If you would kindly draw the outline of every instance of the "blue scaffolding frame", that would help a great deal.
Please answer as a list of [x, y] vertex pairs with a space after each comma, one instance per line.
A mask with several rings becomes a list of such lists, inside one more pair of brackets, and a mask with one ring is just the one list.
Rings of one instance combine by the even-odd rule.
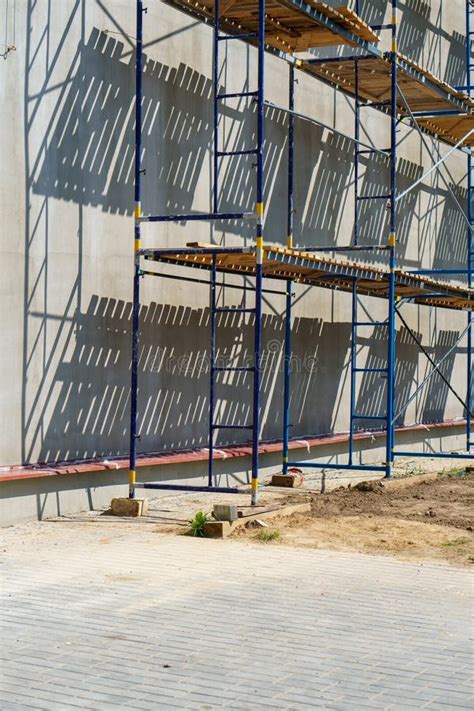
[[[395, 450], [395, 413], [396, 317], [399, 303], [412, 300], [440, 306], [450, 293], [449, 288], [426, 279], [427, 292], [410, 299], [396, 294], [401, 282], [409, 282], [409, 272], [401, 273], [397, 267], [397, 126], [400, 116], [397, 76], [399, 68], [453, 106], [448, 113], [462, 113], [467, 104], [400, 59], [397, 51], [398, 0], [392, 0], [392, 20], [390, 24], [373, 26], [371, 30], [388, 30], [391, 34], [391, 51], [384, 54], [373, 44], [359, 37], [300, 0], [288, 0], [288, 4], [365, 53], [333, 59], [301, 61], [265, 45], [265, 0], [258, 0], [258, 22], [256, 32], [221, 30], [220, 0], [214, 0], [213, 17], [200, 17], [213, 26], [213, 97], [214, 119], [212, 212], [166, 215], [142, 213], [141, 188], [143, 36], [143, 0], [136, 0], [136, 54], [134, 261], [132, 339], [129, 495], [133, 499], [137, 488], [238, 493], [238, 488], [217, 486], [214, 468], [215, 437], [219, 430], [248, 430], [251, 434], [252, 455], [251, 476], [251, 504], [257, 505], [259, 480], [260, 407], [262, 336], [262, 296], [265, 291], [285, 294], [283, 446], [283, 473], [294, 467], [364, 471], [380, 471], [390, 478], [395, 456], [426, 456], [425, 452], [404, 452]], [[291, 425], [291, 378], [293, 286], [294, 276], [285, 277], [285, 292], [263, 289], [265, 248], [264, 243], [264, 157], [265, 51], [270, 51], [287, 61], [289, 73], [288, 113], [288, 169], [287, 252], [272, 251], [272, 258], [285, 264], [289, 272], [294, 264], [305, 265], [303, 253], [385, 250], [388, 256], [387, 288], [384, 294], [388, 304], [387, 319], [379, 322], [359, 321], [357, 305], [359, 294], [367, 294], [359, 283], [368, 276], [362, 265], [334, 269], [315, 285], [339, 288], [341, 278], [346, 280], [343, 288], [352, 292], [350, 379], [350, 417], [348, 462], [344, 463], [291, 461], [289, 457]], [[188, 278], [184, 280], [210, 284], [210, 383], [209, 412], [209, 461], [207, 487], [154, 483], [136, 483], [137, 447], [140, 280], [144, 275], [169, 276], [144, 270], [141, 265], [142, 258], [186, 265], [186, 256], [206, 258], [190, 265], [210, 271], [210, 281]], [[295, 70], [314, 63], [352, 62], [354, 69], [354, 159], [355, 197], [353, 242], [345, 248], [328, 246], [294, 249], [294, 153], [296, 117], [318, 122], [295, 112]], [[141, 249], [141, 224], [148, 222], [222, 221], [235, 219], [255, 221], [255, 246], [233, 248], [196, 246], [177, 249]], [[256, 203], [254, 212], [219, 212], [219, 165], [222, 158], [237, 155], [256, 155]], [[251, 313], [254, 318], [253, 366], [220, 368], [216, 363], [216, 336], [219, 313]], [[216, 375], [223, 371], [251, 371], [253, 378], [252, 421], [243, 425], [215, 421]], [[257, 88], [246, 92], [220, 93], [219, 80], [220, 43], [233, 40], [245, 40], [256, 46], [258, 55]], [[219, 108], [228, 98], [252, 98], [257, 104], [257, 146], [237, 151], [221, 150], [219, 142]], [[216, 290], [218, 271], [233, 271], [221, 267], [219, 259], [222, 255], [247, 256], [253, 261], [247, 272], [256, 280], [250, 291], [256, 296], [253, 308], [218, 307]], [[473, 167], [470, 150], [468, 160], [467, 268], [467, 289], [462, 298], [468, 309], [467, 340], [467, 395], [465, 400], [467, 452], [472, 452], [473, 354], [472, 317], [474, 253], [473, 236]], [[368, 246], [360, 242], [360, 203], [364, 200], [389, 200], [390, 218], [389, 233], [386, 245]], [[369, 58], [388, 60], [390, 68], [390, 100], [361, 102], [359, 92], [360, 62]], [[384, 155], [390, 163], [390, 188], [388, 193], [367, 196], [359, 194], [359, 155], [372, 152]], [[384, 368], [359, 368], [357, 364], [357, 330], [370, 326], [385, 329], [387, 344], [387, 362]], [[356, 423], [361, 421], [382, 422], [381, 426], [363, 432], [386, 433], [385, 462], [381, 465], [355, 463]], [[359, 373], [372, 373], [387, 378], [386, 411], [382, 414], [357, 413], [357, 377]], [[390, 115], [390, 148], [370, 148], [360, 140], [361, 108], [373, 107]], [[466, 1], [466, 90], [471, 97], [471, 30], [472, 2]], [[454, 273], [454, 270], [418, 270], [419, 280], [426, 273], [433, 275]], [[417, 117], [447, 112], [412, 112], [406, 107], [415, 126]], [[461, 459], [471, 456], [455, 453], [429, 455]], [[435, 367], [420, 387], [438, 370], [438, 363]], [[168, 0], [169, 4], [179, 5], [179, 0]]]
[[[137, 486], [149, 489], [204, 491], [227, 493], [238, 493], [238, 487], [216, 487], [213, 466], [215, 434], [217, 430], [239, 429], [252, 431], [251, 505], [257, 505], [258, 491], [260, 407], [262, 294], [263, 290], [263, 233], [264, 211], [263, 193], [264, 177], [264, 110], [265, 0], [258, 0], [258, 31], [250, 38], [257, 41], [258, 62], [257, 79], [257, 89], [251, 92], [221, 93], [219, 89], [219, 43], [237, 38], [220, 33], [220, 0], [215, 0], [213, 27], [214, 33], [213, 80], [214, 90], [213, 213], [166, 215], [143, 215], [141, 204], [142, 92], [143, 56], [143, 0], [136, 1], [137, 52], [136, 62], [135, 155], [135, 239], [134, 243], [135, 265], [133, 297], [132, 336], [130, 456], [129, 469], [129, 497], [134, 499]], [[208, 487], [179, 486], [157, 483], [137, 484], [136, 475], [137, 448], [139, 335], [140, 278], [146, 274], [140, 267], [143, 251], [141, 247], [141, 222], [211, 221], [230, 220], [249, 219], [256, 221], [255, 276], [255, 306], [251, 308], [218, 308], [216, 298], [216, 256], [221, 250], [214, 250], [211, 278], [211, 343]], [[215, 362], [216, 326], [216, 316], [224, 311], [236, 313], [253, 313], [255, 318], [254, 339], [254, 364], [249, 370], [253, 373], [253, 410], [252, 423], [244, 426], [215, 422], [215, 375], [225, 369], [217, 367]], [[233, 213], [219, 212], [219, 160], [228, 155], [256, 155], [256, 204], [255, 213]], [[257, 103], [257, 146], [242, 152], [219, 150], [219, 115], [221, 102], [239, 97], [254, 97]]]
[[[350, 376], [350, 422], [348, 440], [348, 462], [344, 464], [323, 462], [290, 461], [288, 456], [290, 415], [285, 411], [283, 431], [283, 472], [287, 474], [289, 467], [346, 470], [384, 471], [386, 479], [390, 477], [395, 458], [404, 456], [427, 457], [427, 452], [419, 452], [395, 450], [395, 423], [401, 412], [395, 415], [394, 408], [395, 397], [396, 335], [395, 321], [398, 311], [395, 293], [395, 285], [397, 229], [397, 178], [396, 174], [397, 148], [396, 131], [400, 113], [397, 107], [397, 69], [399, 64], [419, 80], [419, 75], [399, 59], [397, 51], [398, 0], [392, 0], [392, 22], [377, 28], [391, 31], [392, 43], [390, 55], [391, 84], [389, 101], [361, 101], [359, 94], [359, 62], [363, 59], [377, 58], [377, 53], [311, 60], [311, 64], [339, 64], [352, 61], [354, 68], [354, 114], [355, 118], [354, 139], [354, 220], [353, 243], [360, 246], [359, 213], [360, 200], [388, 200], [390, 208], [390, 232], [388, 242], [390, 270], [390, 282], [388, 300], [388, 316], [386, 321], [359, 322], [357, 312], [358, 295], [357, 278], [353, 279], [352, 294]], [[385, 423], [386, 441], [386, 460], [384, 466], [374, 466], [354, 463], [355, 423], [359, 420], [370, 420]], [[386, 154], [390, 162], [390, 194], [359, 195], [359, 155], [368, 153]], [[357, 363], [357, 330], [365, 327], [387, 329], [387, 366], [382, 368], [358, 368]], [[358, 373], [372, 373], [387, 378], [386, 414], [365, 414], [356, 412], [357, 377]], [[366, 107], [374, 108], [389, 113], [391, 121], [391, 144], [389, 149], [360, 147], [361, 109]], [[434, 457], [460, 459], [471, 459], [472, 446], [473, 359], [472, 313], [468, 311], [468, 327], [462, 335], [467, 337], [467, 388], [465, 400], [459, 398], [465, 408], [466, 422], [466, 454], [446, 452], [428, 453]], [[429, 274], [433, 276], [452, 274], [466, 274], [468, 287], [472, 287], [474, 262], [472, 229], [473, 225], [473, 175], [472, 154], [468, 150], [468, 163], [467, 265], [465, 270], [449, 270], [445, 269], [417, 270], [416, 274]], [[467, 85], [456, 89], [465, 90], [470, 98], [472, 94], [471, 73], [473, 65], [471, 61], [471, 21], [474, 11], [472, 1], [466, 0], [466, 51]], [[287, 324], [291, 317], [291, 300], [288, 300], [286, 312], [285, 347], [285, 363], [289, 364], [291, 358], [291, 327]], [[417, 112], [411, 115], [414, 125], [418, 116], [459, 113], [453, 103], [453, 110], [438, 112]], [[285, 408], [289, 407], [289, 365], [285, 369]], [[293, 131], [290, 127], [289, 144], [289, 173], [291, 173]], [[419, 389], [439, 370], [433, 361], [434, 369], [422, 383]], [[425, 355], [429, 357], [405, 322], [406, 327]], [[358, 14], [360, 2], [356, 0], [356, 10]], [[452, 150], [462, 146], [461, 140]], [[404, 406], [403, 410], [409, 405], [410, 399]]]
[[[474, 399], [473, 395], [474, 361], [472, 325], [472, 313], [469, 312], [467, 318], [468, 327], [467, 362], [467, 386], [466, 409], [466, 440], [468, 453], [474, 452], [474, 443], [472, 427], [472, 412]], [[473, 174], [474, 166], [471, 151], [467, 158], [467, 179], [468, 183], [467, 200], [467, 208], [468, 224], [466, 232], [467, 236], [467, 282], [469, 287], [473, 287], [474, 261], [474, 242], [473, 238], [474, 218], [473, 210], [474, 186], [474, 178]], [[473, 90], [472, 81], [472, 56], [471, 47], [474, 34], [473, 26], [474, 6], [471, 0], [466, 0], [466, 88], [467, 94], [471, 99]]]

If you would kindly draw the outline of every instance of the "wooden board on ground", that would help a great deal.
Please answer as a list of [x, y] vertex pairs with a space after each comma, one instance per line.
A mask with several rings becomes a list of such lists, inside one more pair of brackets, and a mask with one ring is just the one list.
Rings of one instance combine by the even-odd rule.
[[282, 508], [278, 504], [270, 506], [243, 506], [238, 508], [238, 518], [243, 518], [254, 517], [258, 514], [265, 513], [276, 510]]

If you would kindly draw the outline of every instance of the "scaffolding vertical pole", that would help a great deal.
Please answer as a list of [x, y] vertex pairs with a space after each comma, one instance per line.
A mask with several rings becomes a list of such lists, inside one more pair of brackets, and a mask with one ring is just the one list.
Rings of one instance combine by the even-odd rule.
[[[351, 341], [350, 362], [350, 415], [349, 438], [349, 456], [348, 461], [349, 465], [353, 465], [354, 423], [354, 415], [356, 407], [356, 375], [357, 339], [357, 281], [355, 278], [352, 283]], [[359, 238], [359, 156], [360, 122], [359, 79], [359, 67], [358, 60], [354, 59], [354, 139], [355, 137], [354, 147], [354, 244], [358, 246]], [[359, 14], [359, 0], [356, 1], [356, 13]]]
[[213, 254], [212, 259], [210, 291], [210, 324], [211, 328], [210, 349], [210, 384], [209, 407], [209, 442], [208, 447], [209, 451], [208, 468], [208, 486], [212, 488], [214, 479], [213, 466], [214, 442], [214, 420], [215, 398], [215, 367], [216, 345], [216, 279], [217, 273], [216, 258], [216, 254]]
[[[469, 329], [467, 335], [467, 381], [466, 410], [466, 448], [469, 453], [473, 450], [474, 444], [472, 430], [473, 383], [473, 339], [472, 328], [473, 320], [471, 311], [469, 311], [467, 316]], [[468, 217], [469, 221], [467, 253], [468, 261], [468, 286], [473, 287], [474, 248], [472, 232], [473, 222], [473, 175], [472, 177], [473, 165], [471, 152], [468, 157]]]
[[[467, 344], [467, 384], [466, 407], [466, 449], [469, 454], [473, 451], [472, 426], [473, 384], [473, 357], [472, 312], [469, 311], [467, 317], [468, 321]], [[467, 214], [468, 218], [467, 239], [467, 258], [468, 286], [473, 287], [474, 249], [472, 231], [473, 225], [473, 167], [472, 152], [470, 148], [467, 160], [467, 179], [468, 183], [467, 200]], [[466, 82], [468, 96], [472, 97], [471, 83], [472, 79], [471, 44], [472, 30], [471, 15], [473, 8], [470, 0], [466, 0]]]
[[359, 90], [359, 67], [358, 60], [354, 59], [354, 88], [355, 104], [354, 111], [355, 125], [354, 136], [355, 140], [354, 145], [354, 240], [354, 244], [358, 246], [359, 236], [359, 152], [360, 130], [360, 113]]
[[136, 468], [137, 444], [138, 388], [139, 340], [140, 277], [140, 264], [141, 230], [140, 224], [141, 210], [141, 162], [142, 140], [142, 80], [143, 58], [143, 0], [137, 0], [136, 7], [136, 27], [137, 31], [136, 48], [136, 92], [135, 115], [135, 179], [134, 202], [134, 270], [133, 293], [132, 328], [131, 395], [130, 448], [129, 471], [129, 498], [135, 498]]
[[397, 95], [397, 72], [398, 0], [392, 0], [392, 23], [391, 72], [391, 140], [390, 144], [391, 154], [390, 177], [390, 232], [388, 241], [390, 261], [389, 286], [388, 342], [386, 435], [386, 452], [385, 473], [386, 479], [391, 477], [394, 455], [394, 438], [395, 434], [394, 411], [395, 383], [395, 367], [396, 363], [395, 342], [396, 338], [395, 323], [395, 280], [397, 229], [397, 210], [396, 205], [397, 183]]
[[256, 211], [257, 216], [256, 239], [256, 261], [254, 359], [254, 381], [252, 442], [251, 505], [256, 506], [258, 499], [259, 471], [260, 401], [262, 321], [263, 245], [264, 203], [264, 73], [265, 51], [265, 0], [259, 0], [258, 33], [258, 73], [257, 116], [258, 125], [257, 134], [257, 188]]
[[357, 345], [356, 341], [357, 337], [357, 302], [358, 298], [357, 293], [357, 279], [354, 277], [352, 284], [352, 302], [351, 325], [351, 341], [350, 370], [351, 374], [350, 379], [350, 419], [349, 442], [349, 465], [353, 465], [354, 424], [354, 415], [356, 408], [356, 367]]
[[[288, 474], [290, 420], [290, 380], [292, 345], [291, 341], [292, 329], [292, 281], [287, 279], [286, 287], [285, 330], [284, 355], [284, 394], [283, 417], [283, 474]], [[294, 214], [294, 125], [295, 121], [293, 113], [289, 113], [288, 136], [288, 191], [287, 214], [287, 246], [289, 250], [293, 248]], [[293, 64], [289, 64], [289, 111], [294, 112], [294, 88], [295, 80]]]
[[219, 138], [218, 133], [219, 101], [218, 97], [219, 91], [219, 24], [220, 0], [214, 0], [213, 41], [214, 39], [213, 62], [213, 120], [214, 124], [213, 129], [213, 200], [213, 208], [214, 213], [218, 213], [218, 205], [219, 189], [218, 184], [219, 162]]

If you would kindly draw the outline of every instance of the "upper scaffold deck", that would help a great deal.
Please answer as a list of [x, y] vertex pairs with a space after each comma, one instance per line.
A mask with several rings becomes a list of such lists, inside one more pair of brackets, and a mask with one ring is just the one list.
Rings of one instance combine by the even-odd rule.
[[[390, 102], [392, 81], [390, 53], [384, 53], [376, 46], [380, 37], [352, 9], [345, 7], [331, 7], [325, 3], [314, 0], [267, 0], [265, 20], [265, 45], [288, 55], [305, 52], [313, 48], [347, 45], [367, 50], [367, 54], [358, 59], [358, 81], [359, 97], [368, 102]], [[456, 144], [471, 131], [474, 101], [399, 52], [397, 82], [402, 93], [398, 93], [398, 112], [405, 116], [408, 111], [402, 92], [411, 112], [435, 113], [441, 111], [457, 111], [456, 131], [450, 133], [448, 120], [433, 116], [419, 121], [424, 130], [451, 144]], [[219, 0], [220, 31], [230, 35], [241, 36], [251, 43], [256, 41], [258, 26], [258, 0]], [[353, 58], [341, 57], [314, 61], [303, 59], [299, 69], [350, 94], [355, 95], [355, 75]], [[215, 0], [164, 0], [170, 5], [209, 23], [214, 20]], [[474, 138], [472, 133], [462, 145], [474, 146]]]
[[[292, 280], [298, 283], [344, 291], [351, 291], [356, 278], [358, 294], [387, 298], [389, 294], [389, 268], [314, 253], [274, 246], [264, 246], [263, 274], [267, 278]], [[251, 276], [255, 274], [255, 252], [253, 248], [228, 249], [193, 243], [182, 249], [143, 249], [140, 254], [145, 258], [153, 261], [204, 269], [210, 269], [215, 255], [217, 271]], [[396, 270], [396, 297], [412, 300], [423, 304], [460, 310], [474, 308], [474, 289], [437, 281], [428, 277], [408, 273], [401, 270]]]
[[[427, 117], [418, 119], [419, 125], [431, 133], [436, 135], [445, 142], [456, 145], [463, 139], [463, 145], [473, 149], [474, 145], [474, 114], [464, 114], [462, 115], [444, 115]], [[473, 133], [467, 135], [469, 131], [473, 131]]]
[[[468, 96], [452, 87], [400, 53], [398, 53], [397, 81], [400, 91], [397, 98], [398, 110], [400, 114], [407, 115], [407, 107], [403, 99], [403, 95], [412, 112], [460, 111], [469, 115], [474, 110], [474, 103]], [[369, 102], [389, 102], [391, 94], [391, 61], [388, 55], [369, 55], [358, 59], [358, 79], [359, 97]], [[308, 61], [303, 64], [304, 71], [351, 94], [355, 94], [355, 73], [353, 60], [348, 58]]]
[[[372, 43], [379, 42], [378, 35], [352, 9], [345, 7], [331, 7], [325, 3], [314, 0], [307, 0], [303, 3], [296, 0], [267, 0], [265, 10], [265, 43], [273, 48], [289, 53], [306, 51], [310, 48], [343, 45], [357, 46], [359, 40]], [[256, 33], [258, 29], [258, 0], [220, 0], [219, 13], [221, 31], [231, 34], [239, 34]], [[167, 3], [194, 15], [205, 21], [210, 21], [214, 18], [215, 0], [166, 0]]]

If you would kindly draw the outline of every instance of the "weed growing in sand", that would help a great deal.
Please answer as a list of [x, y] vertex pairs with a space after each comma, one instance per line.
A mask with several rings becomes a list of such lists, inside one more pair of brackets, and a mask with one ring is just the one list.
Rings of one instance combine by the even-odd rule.
[[195, 537], [205, 537], [204, 527], [206, 522], [210, 521], [210, 515], [198, 510], [194, 516], [189, 522], [191, 527], [187, 535]]
[[467, 543], [468, 543], [468, 539], [460, 537], [460, 538], [451, 539], [441, 544], [445, 547], [454, 547], [461, 546]]
[[256, 539], [260, 541], [265, 543], [275, 541], [281, 539], [281, 534], [279, 530], [275, 530], [271, 531], [265, 529], [261, 529], [255, 536]]

